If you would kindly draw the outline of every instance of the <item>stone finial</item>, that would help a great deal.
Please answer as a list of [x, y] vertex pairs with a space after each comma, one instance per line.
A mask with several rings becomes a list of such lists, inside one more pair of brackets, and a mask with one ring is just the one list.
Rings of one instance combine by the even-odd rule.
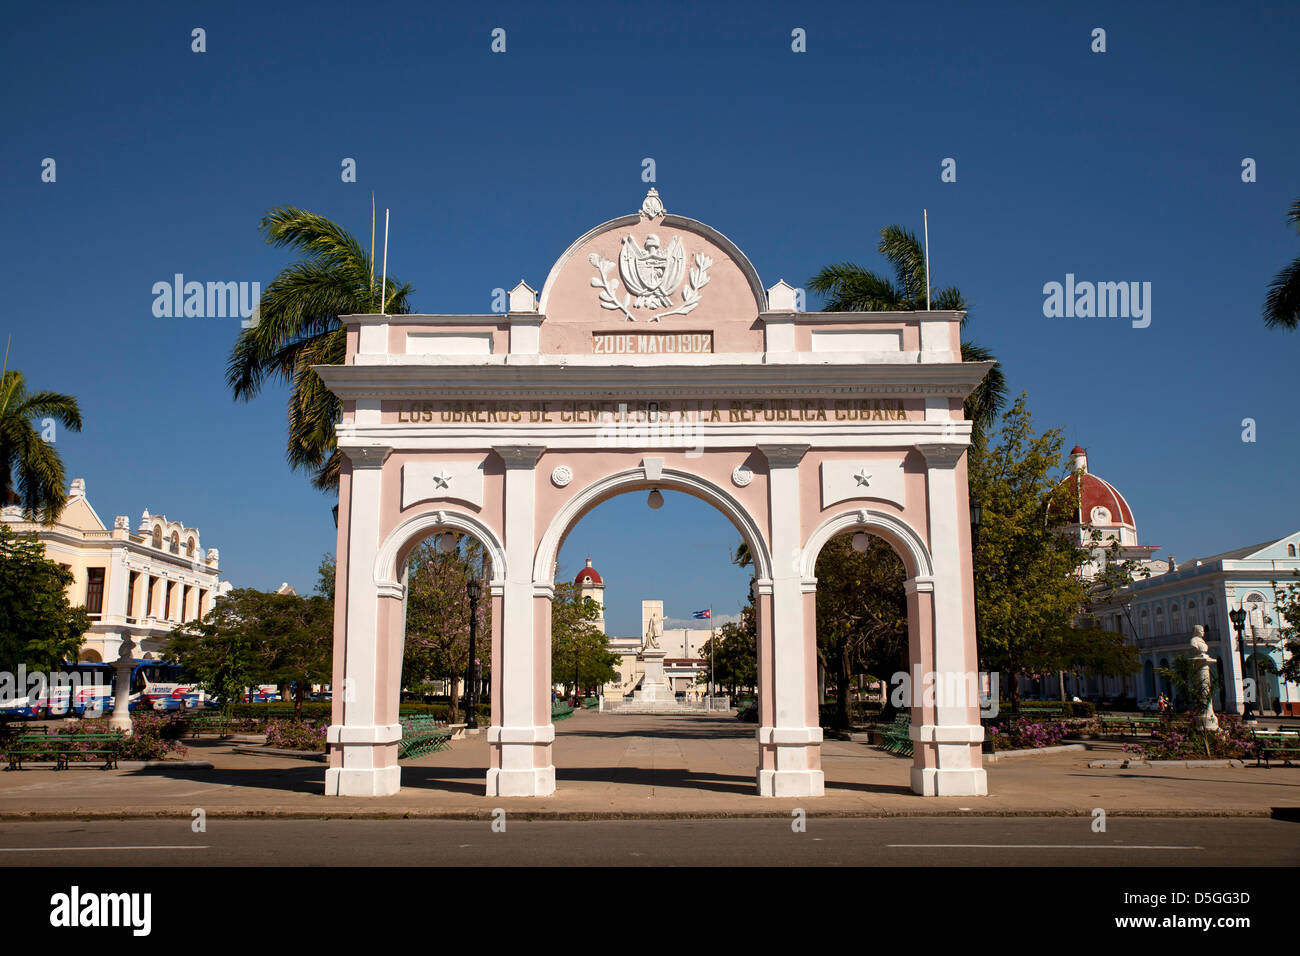
[[537, 313], [537, 292], [530, 287], [523, 279], [509, 292], [509, 313]]
[[655, 219], [663, 216], [665, 211], [656, 187], [651, 187], [648, 192], [640, 208], [640, 217], [648, 219]]
[[208, 564], [215, 565], [219, 563], [219, 550], [216, 548], [208, 548], [206, 554], [206, 561]]
[[140, 521], [137, 530], [137, 534], [148, 534], [151, 529], [151, 516], [147, 508], [142, 513]]
[[122, 530], [129, 531], [129, 517], [126, 515], [119, 515], [114, 517], [114, 530]]
[[22, 508], [17, 505], [9, 505], [0, 509], [0, 518], [7, 522], [23, 520], [23, 515]]
[[767, 290], [768, 310], [772, 312], [793, 312], [797, 311], [796, 289], [781, 279], [774, 286]]
[[74, 478], [71, 483], [69, 494], [68, 498], [85, 498], [85, 482], [83, 478]]

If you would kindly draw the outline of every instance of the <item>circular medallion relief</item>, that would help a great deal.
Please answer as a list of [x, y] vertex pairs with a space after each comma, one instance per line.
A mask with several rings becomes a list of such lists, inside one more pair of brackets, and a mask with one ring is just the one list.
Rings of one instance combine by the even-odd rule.
[[554, 468], [551, 475], [551, 479], [554, 485], [558, 487], [562, 487], [566, 486], [572, 481], [573, 475], [572, 471], [568, 466], [560, 465]]
[[750, 484], [753, 479], [753, 471], [748, 466], [741, 464], [734, 468], [731, 476], [734, 484], [739, 487], [744, 487]]

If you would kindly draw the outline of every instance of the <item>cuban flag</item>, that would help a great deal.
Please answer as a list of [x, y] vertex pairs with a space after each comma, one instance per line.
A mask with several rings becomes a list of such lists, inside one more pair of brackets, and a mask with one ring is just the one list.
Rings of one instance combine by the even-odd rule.
[[711, 608], [693, 612], [693, 618], [698, 619], [711, 619]]

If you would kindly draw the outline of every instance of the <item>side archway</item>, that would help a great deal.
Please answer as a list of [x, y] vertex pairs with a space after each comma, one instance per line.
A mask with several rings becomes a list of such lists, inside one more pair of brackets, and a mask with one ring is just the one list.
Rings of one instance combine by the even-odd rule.
[[493, 576], [489, 586], [496, 588], [504, 583], [506, 576], [505, 549], [493, 530], [474, 516], [454, 511], [437, 510], [414, 515], [399, 523], [389, 534], [379, 548], [373, 568], [373, 578], [381, 596], [402, 597], [403, 591], [398, 565], [398, 558], [418, 541], [437, 530], [461, 531], [474, 537], [482, 543], [489, 555]]
[[806, 584], [815, 584], [815, 569], [817, 558], [825, 544], [834, 537], [847, 532], [860, 530], [877, 535], [891, 544], [904, 562], [909, 578], [930, 578], [933, 574], [933, 560], [923, 539], [908, 523], [892, 515], [862, 508], [837, 514], [827, 519], [812, 532], [801, 551], [799, 573]]

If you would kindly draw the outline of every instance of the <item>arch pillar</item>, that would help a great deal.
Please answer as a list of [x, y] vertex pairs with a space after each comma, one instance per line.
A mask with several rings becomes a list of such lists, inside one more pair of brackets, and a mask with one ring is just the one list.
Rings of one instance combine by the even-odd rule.
[[819, 722], [815, 656], [815, 630], [811, 629], [810, 613], [815, 613], [815, 595], [805, 595], [800, 563], [803, 543], [800, 528], [800, 464], [809, 446], [805, 444], [758, 445], [768, 462], [769, 519], [772, 562], [770, 586], [765, 583], [759, 590], [759, 631], [760, 725], [757, 732], [760, 754], [757, 778], [759, 795], [785, 797], [824, 795], [824, 777], [820, 760], [822, 733]]
[[909, 615], [915, 600], [917, 623], [932, 622], [933, 640], [919, 642], [933, 653], [928, 667], [923, 667], [921, 685], [913, 688], [924, 706], [914, 708], [910, 734], [914, 742], [914, 765], [911, 772], [912, 791], [927, 796], [970, 796], [987, 794], [986, 773], [982, 766], [981, 749], [984, 733], [979, 719], [978, 674], [974, 622], [974, 596], [969, 533], [969, 502], [964, 460], [965, 443], [921, 443], [916, 446], [926, 459], [928, 524], [933, 573], [928, 585], [921, 578], [909, 583]]
[[402, 729], [396, 715], [396, 695], [389, 701], [385, 692], [390, 679], [400, 680], [400, 644], [397, 658], [398, 676], [389, 677], [393, 614], [401, 615], [403, 605], [400, 584], [382, 597], [372, 571], [379, 548], [383, 466], [392, 448], [367, 446], [342, 449], [351, 464], [346, 478], [346, 495], [341, 481], [339, 541], [347, 556], [346, 569], [341, 568], [336, 593], [344, 597], [341, 672], [336, 663], [333, 722], [326, 732], [331, 764], [326, 772], [326, 796], [382, 796], [396, 794], [400, 788], [400, 769], [396, 757]]
[[555, 792], [555, 770], [551, 753], [555, 734], [550, 710], [550, 590], [535, 587], [531, 572], [536, 544], [536, 465], [546, 447], [539, 445], [495, 446], [495, 450], [505, 462], [504, 502], [505, 506], [504, 541], [506, 572], [499, 604], [501, 622], [499, 680], [494, 680], [492, 691], [494, 706], [488, 737], [490, 760], [486, 781], [487, 796], [548, 796]]

